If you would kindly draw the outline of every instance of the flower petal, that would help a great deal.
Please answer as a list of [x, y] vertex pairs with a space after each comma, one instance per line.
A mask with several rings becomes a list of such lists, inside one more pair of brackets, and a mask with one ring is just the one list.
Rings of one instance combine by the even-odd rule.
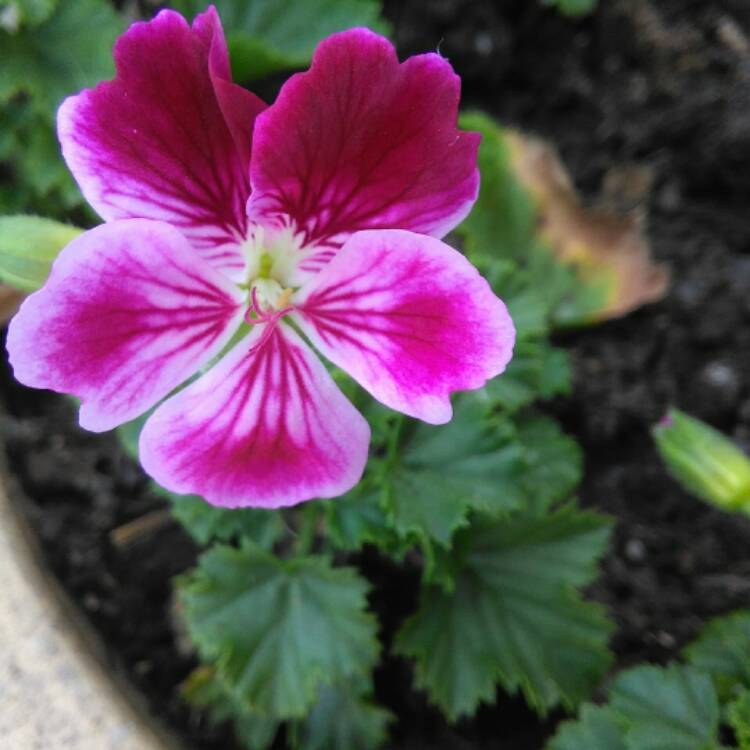
[[391, 42], [366, 29], [355, 29], [330, 36], [317, 47], [310, 71], [293, 76], [282, 89], [276, 102], [256, 120], [251, 167], [252, 196], [247, 207], [251, 220], [262, 223], [291, 221], [304, 236], [304, 244], [323, 245], [316, 261], [320, 268], [352, 232], [365, 229], [398, 228], [442, 237], [466, 216], [478, 194], [479, 177], [476, 163], [479, 134], [458, 131], [456, 123], [461, 84], [447, 61], [435, 53], [415, 56], [400, 65]]
[[317, 497], [333, 497], [348, 491], [360, 478], [366, 462], [370, 431], [366, 421], [343, 395], [316, 356], [290, 327], [275, 323], [273, 330], [265, 332], [258, 326], [208, 373], [160, 406], [147, 421], [140, 438], [140, 459], [146, 471], [159, 483], [173, 492], [199, 494], [212, 504], [228, 507], [255, 506], [271, 508], [291, 505]]
[[124, 220], [103, 224], [73, 240], [56, 259], [46, 285], [25, 301], [9, 327], [7, 346], [16, 378], [25, 385], [73, 394], [81, 398], [80, 424], [91, 431], [105, 431], [142, 414], [222, 350], [243, 318], [245, 294], [192, 250], [183, 236], [169, 225], [146, 220]]
[[248, 159], [254, 117], [266, 106], [256, 97], [231, 83], [224, 33], [215, 10], [211, 8], [189, 26], [183, 17], [172, 11], [161, 11], [151, 22], [134, 24], [115, 44], [116, 78], [65, 100], [58, 113], [58, 133], [65, 159], [89, 202], [105, 220], [134, 217], [161, 220], [178, 227], [205, 258], [222, 270], [239, 274], [244, 263], [236, 243], [247, 235], [245, 206], [249, 193]]
[[466, 258], [437, 239], [399, 230], [361, 232], [352, 237], [332, 260], [293, 300], [298, 310], [294, 317], [304, 332], [326, 357], [350, 374], [377, 399], [392, 408], [434, 424], [446, 423], [452, 416], [449, 394], [454, 391], [481, 388], [485, 382], [503, 371], [512, 354], [515, 332], [505, 306]]

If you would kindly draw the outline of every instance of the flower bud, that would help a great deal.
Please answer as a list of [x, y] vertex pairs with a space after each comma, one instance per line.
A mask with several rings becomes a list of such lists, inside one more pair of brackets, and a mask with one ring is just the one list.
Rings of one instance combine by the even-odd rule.
[[710, 502], [730, 510], [740, 510], [750, 514], [750, 459], [725, 435], [701, 421], [673, 408], [652, 430], [657, 447], [671, 474], [689, 491]]

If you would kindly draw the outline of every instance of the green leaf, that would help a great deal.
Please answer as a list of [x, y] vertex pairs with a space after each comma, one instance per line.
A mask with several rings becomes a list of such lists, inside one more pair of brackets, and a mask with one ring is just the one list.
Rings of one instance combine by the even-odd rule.
[[0, 216], [0, 280], [23, 291], [34, 291], [42, 286], [47, 279], [52, 262], [66, 245], [83, 231], [78, 228], [40, 217], [24, 215]]
[[563, 722], [559, 727], [556, 734], [545, 746], [545, 750], [627, 750], [624, 738], [624, 732], [615, 715], [609, 708], [594, 706], [587, 704], [582, 706], [579, 718], [576, 720]]
[[194, 706], [208, 712], [215, 723], [232, 721], [238, 739], [250, 750], [262, 750], [270, 746], [279, 728], [279, 722], [253, 712], [234, 696], [218, 677], [214, 669], [206, 665], [202, 665], [193, 671], [181, 688], [182, 697]]
[[598, 0], [542, 0], [544, 5], [556, 6], [562, 14], [570, 16], [577, 16], [589, 14], [596, 8]]
[[555, 395], [568, 393], [570, 389], [571, 372], [567, 354], [563, 351], [552, 347], [544, 341], [528, 341], [517, 342], [512, 360], [504, 373], [490, 381], [485, 388], [487, 394], [493, 402], [510, 412], [514, 412], [538, 399], [549, 398]]
[[[309, 0], [305, 2], [294, 0], [214, 0], [227, 35], [235, 80], [248, 81], [278, 71], [307, 65], [317, 43], [332, 33], [356, 26], [367, 26], [377, 31], [386, 32], [387, 27], [380, 17], [380, 4], [374, 0]], [[171, 5], [191, 17], [205, 10], [205, 0], [175, 0]]]
[[526, 494], [528, 501], [536, 508], [545, 508], [555, 501], [566, 499], [578, 484], [582, 474], [582, 456], [580, 448], [573, 439], [563, 434], [558, 424], [551, 418], [531, 412], [519, 416], [516, 423], [518, 440], [524, 450], [525, 463], [520, 480], [520, 484]]
[[264, 549], [270, 549], [284, 535], [284, 526], [282, 518], [278, 511], [253, 508], [243, 508], [231, 509], [212, 506], [199, 496], [180, 496], [170, 493], [155, 485], [155, 489], [167, 497], [172, 505], [172, 514], [196, 542], [203, 545], [213, 541], [249, 540], [254, 542]]
[[451, 720], [473, 712], [480, 701], [492, 702], [498, 681], [508, 692], [522, 691], [531, 705], [542, 713], [559, 703], [571, 706], [588, 695], [606, 670], [612, 658], [606, 646], [611, 627], [600, 606], [583, 601], [573, 588], [588, 583], [594, 575], [596, 561], [606, 547], [610, 523], [601, 516], [567, 507], [541, 518], [515, 517], [483, 526], [474, 526], [454, 542], [454, 550], [464, 558], [451, 594], [436, 586], [424, 589], [418, 612], [405, 623], [396, 639], [396, 652], [416, 658], [416, 682]]
[[447, 546], [454, 531], [464, 524], [468, 508], [476, 508], [492, 514], [507, 513], [519, 507], [524, 498], [518, 484], [522, 465], [522, 454], [511, 430], [501, 430], [485, 418], [485, 408], [475, 399], [458, 399], [452, 421], [445, 425], [436, 426], [412, 422], [413, 433], [402, 450], [403, 454], [386, 476], [388, 505], [398, 532], [404, 534], [426, 535]]
[[627, 722], [626, 747], [630, 750], [708, 750], [716, 747], [719, 722], [719, 704], [710, 676], [693, 668], [680, 665], [671, 665], [666, 668], [643, 666], [621, 673], [611, 686], [609, 706]]
[[0, 30], [0, 46], [4, 60], [0, 68], [0, 101], [22, 91], [32, 94], [34, 103], [51, 118], [64, 97], [112, 76], [113, 72], [112, 49], [115, 39], [122, 29], [122, 21], [107, 0], [69, 0], [59, 4], [53, 14], [41, 25], [31, 28], [24, 28], [14, 35]]
[[385, 741], [387, 734], [387, 726], [393, 717], [388, 711], [371, 703], [356, 686], [346, 684], [323, 688], [316, 704], [301, 725], [301, 739], [299, 746], [300, 750], [376, 750]]
[[0, 15], [7, 14], [9, 19], [13, 18], [15, 22], [11, 27], [5, 26], [8, 31], [14, 32], [20, 24], [32, 25], [37, 25], [47, 20], [58, 4], [58, 0], [5, 0], [0, 2]]
[[741, 610], [736, 612], [711, 620], [698, 638], [686, 648], [684, 654], [691, 665], [711, 675], [722, 699], [727, 701], [736, 691], [739, 685], [750, 688], [750, 610]]
[[728, 722], [734, 733], [739, 750], [750, 750], [750, 690], [744, 688], [741, 693], [728, 705], [726, 713]]
[[478, 112], [463, 114], [460, 118], [460, 125], [463, 129], [480, 132], [482, 136], [478, 159], [479, 168], [482, 179], [478, 198], [470, 214], [456, 230], [465, 240], [465, 249], [471, 258], [486, 256], [518, 260], [527, 257], [535, 241], [536, 210], [530, 196], [516, 178], [510, 163], [510, 152], [501, 127], [497, 125], [491, 117]]
[[365, 611], [367, 586], [354, 569], [332, 567], [327, 558], [305, 557], [281, 560], [254, 545], [248, 544], [239, 549], [217, 545], [200, 558], [198, 567], [178, 583], [187, 629], [203, 659], [215, 664], [218, 674], [235, 696], [256, 711], [271, 718], [298, 718], [303, 716], [313, 703], [321, 687], [369, 672], [378, 656], [375, 619]]
[[393, 531], [381, 503], [382, 490], [366, 480], [364, 480], [351, 491], [342, 497], [326, 502], [327, 531], [334, 544], [341, 548], [352, 550], [359, 549], [366, 543], [376, 543], [381, 549], [391, 546]]

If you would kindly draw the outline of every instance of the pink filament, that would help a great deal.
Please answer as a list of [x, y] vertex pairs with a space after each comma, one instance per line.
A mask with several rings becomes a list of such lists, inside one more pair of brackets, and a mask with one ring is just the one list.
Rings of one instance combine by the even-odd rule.
[[[260, 349], [267, 342], [274, 330], [277, 322], [285, 315], [293, 310], [293, 307], [287, 307], [279, 311], [264, 311], [260, 305], [257, 294], [257, 287], [252, 287], [251, 294], [252, 305], [248, 308], [244, 318], [249, 325], [268, 324], [267, 328], [263, 332], [260, 339], [248, 352], [253, 353]], [[254, 311], [258, 318], [251, 318], [250, 315]]]

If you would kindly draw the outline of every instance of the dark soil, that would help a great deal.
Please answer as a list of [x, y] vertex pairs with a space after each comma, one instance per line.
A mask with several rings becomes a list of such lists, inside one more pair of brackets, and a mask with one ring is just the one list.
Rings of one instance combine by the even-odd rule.
[[[464, 78], [465, 104], [489, 110], [505, 121], [553, 140], [590, 203], [604, 200], [607, 186], [631, 167], [652, 186], [643, 196], [654, 254], [672, 266], [674, 283], [667, 299], [618, 321], [563, 336], [560, 341], [573, 355], [576, 371], [574, 396], [554, 403], [551, 408], [586, 451], [586, 476], [581, 492], [583, 502], [617, 518], [614, 544], [591, 595], [608, 606], [618, 626], [613, 643], [620, 667], [644, 659], [663, 661], [672, 658], [708, 617], [750, 604], [750, 521], [715, 510], [683, 493], [666, 475], [653, 448], [648, 428], [673, 404], [702, 417], [750, 446], [750, 11], [745, 0], [606, 0], [594, 16], [573, 22], [531, 0], [476, 1], [466, 0], [388, 0], [386, 7], [402, 55], [440, 48]], [[122, 453], [114, 437], [88, 434], [76, 429], [72, 407], [64, 399], [15, 386], [5, 367], [0, 378], [2, 433], [8, 461], [26, 497], [22, 506], [42, 541], [49, 562], [111, 648], [111, 659], [147, 697], [151, 709], [202, 750], [230, 750], [228, 728], [214, 727], [182, 705], [175, 688], [193, 666], [192, 658], [177, 651], [170, 613], [170, 577], [192, 566], [197, 548], [172, 524], [126, 548], [114, 546], [111, 529], [161, 507], [136, 466]], [[520, 700], [500, 696], [496, 707], [483, 707], [475, 719], [450, 728], [410, 687], [411, 677], [407, 663], [389, 658], [376, 675], [377, 697], [398, 715], [392, 748], [539, 750], [558, 716], [541, 723]], [[416, 576], [368, 551], [358, 562], [374, 584], [373, 605], [388, 632], [415, 606]]]

